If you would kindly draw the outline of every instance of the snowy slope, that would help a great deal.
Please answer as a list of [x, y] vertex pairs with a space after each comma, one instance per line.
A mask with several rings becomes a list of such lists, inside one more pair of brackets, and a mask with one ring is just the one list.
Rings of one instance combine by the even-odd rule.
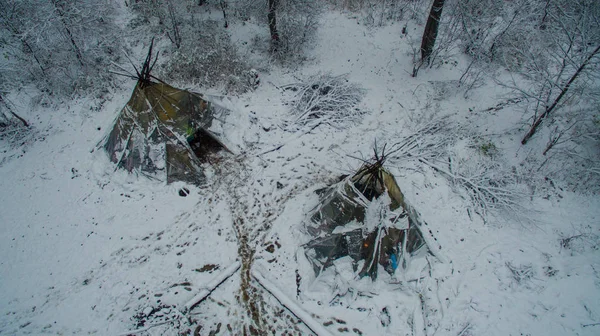
[[[524, 205], [531, 210], [520, 216], [499, 215], [485, 224], [478, 216], [468, 216], [467, 203], [445, 178], [431, 169], [405, 170], [393, 164], [389, 167], [409, 201], [421, 214], [440, 250], [440, 258], [430, 256], [415, 263], [415, 275], [355, 280], [345, 260], [338, 260], [330, 278], [316, 279], [299, 246], [309, 238], [300, 229], [308, 211], [317, 204], [315, 190], [360, 167], [360, 161], [349, 156], [369, 158], [374, 141], [389, 142], [406, 133], [411, 117], [423, 118], [436, 111], [461, 121], [471, 116], [468, 109], [479, 110], [495, 105], [496, 90], [490, 84], [474, 91], [468, 100], [459, 95], [438, 97], [440, 83], [460, 77], [459, 66], [421, 71], [418, 78], [411, 78], [411, 50], [399, 24], [370, 29], [341, 13], [326, 13], [310, 62], [294, 71], [273, 67], [270, 73], [261, 74], [261, 85], [256, 92], [222, 101], [233, 112], [212, 130], [225, 138], [235, 153], [212, 171], [211, 184], [202, 189], [189, 186], [191, 194], [184, 198], [177, 195], [181, 184], [167, 185], [115, 171], [103, 152], [95, 148], [130, 95], [129, 88], [117, 94], [98, 111], [91, 111], [94, 101], [79, 101], [62, 111], [32, 111], [28, 118], [36, 118], [37, 139], [21, 157], [12, 156], [0, 165], [0, 284], [0, 334], [86, 334], [117, 335], [169, 319], [173, 321], [139, 333], [174, 335], [188, 331], [240, 334], [244, 326], [254, 321], [268, 334], [308, 334], [311, 330], [252, 278], [249, 269], [255, 269], [331, 334], [386, 335], [598, 335], [600, 314], [600, 256], [597, 252], [600, 233], [600, 200], [550, 188], [547, 194], [536, 194]], [[336, 129], [326, 125], [294, 131], [283, 126], [292, 119], [287, 103], [289, 95], [277, 88], [320, 72], [347, 75], [367, 90], [360, 108], [367, 113], [362, 121]], [[218, 274], [236, 260], [242, 260], [243, 267], [188, 313], [191, 319], [182, 318], [185, 304]], [[506, 135], [506, 115], [489, 117], [489, 134], [496, 134], [499, 146], [510, 154], [516, 152], [518, 140]], [[237, 30], [249, 28], [233, 26], [233, 35], [241, 40], [253, 36]]]

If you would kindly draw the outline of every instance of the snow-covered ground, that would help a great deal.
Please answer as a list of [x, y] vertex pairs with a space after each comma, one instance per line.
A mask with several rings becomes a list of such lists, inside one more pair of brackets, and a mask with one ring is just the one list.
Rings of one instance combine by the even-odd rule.
[[[382, 276], [376, 281], [354, 279], [346, 261], [339, 259], [330, 275], [316, 279], [300, 248], [308, 239], [301, 226], [318, 200], [314, 191], [357, 169], [362, 162], [351, 157], [370, 157], [374, 141], [393, 143], [417, 119], [436, 113], [447, 114], [456, 120], [485, 120], [486, 134], [494, 134], [497, 146], [511, 156], [517, 152], [519, 137], [507, 132], [507, 115], [474, 115], [496, 104], [497, 93], [491, 84], [473, 91], [467, 100], [460, 95], [440, 94], [440, 85], [461, 76], [459, 66], [421, 71], [418, 78], [412, 78], [411, 48], [400, 24], [371, 29], [345, 14], [326, 13], [310, 60], [294, 72], [273, 66], [270, 73], [261, 73], [261, 86], [254, 92], [222, 102], [233, 111], [214, 129], [236, 153], [211, 170], [209, 185], [204, 188], [186, 186], [192, 191], [186, 198], [177, 195], [182, 183], [169, 185], [116, 171], [97, 144], [109, 130], [116, 114], [129, 98], [129, 89], [114, 94], [108, 102], [96, 110], [97, 102], [81, 100], [60, 111], [37, 110], [28, 112], [35, 131], [27, 146], [13, 150], [4, 144], [0, 167], [0, 334], [84, 334], [119, 335], [140, 328], [139, 334], [166, 335], [197, 331], [201, 334], [237, 334], [253, 320], [267, 334], [308, 334], [312, 330], [297, 317], [310, 319], [332, 334], [381, 335], [596, 335], [600, 333], [600, 200], [548, 187], [522, 202], [527, 211], [517, 216], [497, 215], [485, 222], [467, 212], [468, 203], [446, 179], [432, 169], [406, 170], [392, 164], [388, 167], [411, 204], [421, 213], [435, 242], [438, 257], [428, 256], [413, 275]], [[283, 123], [294, 119], [287, 104], [289, 94], [278, 88], [320, 72], [344, 75], [367, 90], [360, 108], [367, 113], [361, 121], [334, 128], [326, 125], [290, 131]], [[243, 266], [188, 313], [184, 306], [221, 272], [239, 259]], [[284, 295], [307, 314], [295, 317], [273, 295]], [[253, 25], [231, 27], [235, 38], [250, 41]], [[268, 291], [252, 277], [251, 269], [264, 277]]]

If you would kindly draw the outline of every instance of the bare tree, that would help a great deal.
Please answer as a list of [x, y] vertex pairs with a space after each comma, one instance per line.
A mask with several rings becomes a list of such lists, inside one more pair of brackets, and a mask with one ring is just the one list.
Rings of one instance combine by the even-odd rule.
[[584, 106], [588, 102], [597, 101], [598, 95], [588, 96], [592, 100], [582, 99], [584, 93], [595, 88], [600, 50], [600, 4], [594, 1], [584, 0], [569, 1], [557, 0], [547, 0], [543, 6], [531, 9], [539, 12], [529, 16], [543, 18], [542, 24], [538, 19], [528, 21], [532, 22], [529, 27], [522, 27], [526, 23], [522, 20], [511, 34], [504, 34], [496, 39], [500, 48], [504, 48], [504, 63], [509, 69], [520, 74], [526, 81], [522, 83], [521, 79], [513, 79], [511, 83], [501, 83], [515, 92], [520, 100], [526, 103], [525, 108], [533, 112], [528, 130], [520, 141], [524, 146], [538, 131], [543, 123], [550, 125], [556, 120], [555, 115], [567, 106], [580, 105], [582, 110], [589, 110], [589, 106]]
[[19, 41], [22, 46], [22, 52], [33, 59], [40, 70], [42, 75], [45, 75], [44, 67], [40, 56], [38, 56], [37, 52], [29, 41], [30, 36], [25, 32], [23, 30], [25, 25], [23, 21], [23, 17], [19, 14], [19, 9], [14, 6], [9, 7], [10, 4], [0, 0], [0, 29], [5, 29], [9, 34], [10, 38]]
[[280, 41], [280, 38], [278, 30], [277, 31], [276, 13], [278, 2], [278, 0], [268, 0], [268, 21], [271, 38], [272, 43], [275, 50], [276, 50], [278, 45]]
[[227, 13], [226, 10], [228, 6], [226, 1], [224, 0], [220, 0], [219, 2], [221, 10], [222, 10], [224, 21], [224, 28], [228, 28], [229, 24], [228, 23]]
[[166, 0], [167, 6], [167, 10], [168, 14], [171, 24], [170, 30], [167, 31], [167, 35], [171, 41], [177, 48], [181, 48], [182, 38], [180, 32], [180, 24], [178, 18], [179, 14], [176, 12], [174, 7], [170, 0]]
[[51, 0], [51, 2], [61, 23], [64, 30], [74, 52], [77, 60], [82, 67], [85, 66], [83, 61], [83, 57], [80, 49], [76, 42], [72, 32], [70, 28], [71, 23], [67, 21], [65, 10], [65, 1]]
[[116, 49], [119, 43], [113, 34], [117, 33], [118, 29], [112, 20], [113, 8], [90, 0], [74, 1], [56, 0], [41, 1], [27, 0], [0, 0], [0, 39], [5, 57], [0, 60], [0, 78], [13, 86], [8, 91], [15, 89], [22, 85], [33, 84], [40, 89], [42, 93], [54, 93], [63, 97], [94, 88], [102, 90], [100, 84], [105, 87], [110, 83], [106, 68], [110, 62], [116, 60]]
[[[545, 107], [543, 111], [540, 115], [536, 117], [528, 132], [525, 135], [521, 141], [524, 146], [532, 136], [533, 136], [544, 119], [548, 117], [557, 107], [562, 100], [568, 92], [570, 88], [573, 83], [582, 73], [593, 58], [599, 54], [600, 50], [600, 45], [599, 45], [592, 51], [591, 51], [575, 71], [570, 77], [568, 81], [563, 86], [559, 88], [561, 92], [554, 99], [550, 105]], [[563, 64], [566, 64], [567, 60], [563, 58]]]
[[439, 26], [442, 12], [445, 0], [434, 0], [433, 4], [430, 11], [423, 34], [420, 51], [421, 51], [421, 58], [417, 67], [413, 71], [413, 77], [416, 77], [419, 68], [424, 64], [429, 62], [429, 58], [432, 54], [435, 43], [438, 33]]

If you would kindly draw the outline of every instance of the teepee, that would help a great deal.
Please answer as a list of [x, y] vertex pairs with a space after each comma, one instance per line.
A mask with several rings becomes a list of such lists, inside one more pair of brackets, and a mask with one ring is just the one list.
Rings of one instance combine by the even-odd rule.
[[213, 153], [222, 149], [227, 149], [219, 139], [207, 129], [211, 126], [213, 116], [227, 112], [224, 108], [210, 102], [200, 94], [175, 88], [157, 79], [150, 74], [156, 59], [152, 63], [152, 44], [141, 71], [136, 70], [137, 82], [130, 99], [118, 115], [110, 132], [105, 139], [103, 145], [111, 160], [120, 168], [158, 178], [165, 177], [167, 182], [182, 181], [200, 185], [206, 180], [200, 165]]

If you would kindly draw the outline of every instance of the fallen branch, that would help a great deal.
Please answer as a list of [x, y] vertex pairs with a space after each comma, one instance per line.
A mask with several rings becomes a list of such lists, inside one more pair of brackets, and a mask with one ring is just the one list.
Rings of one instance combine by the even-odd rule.
[[29, 127], [30, 126], [28, 122], [24, 119], [11, 110], [10, 113], [16, 118], [22, 122], [25, 127]]
[[454, 184], [463, 187], [467, 192], [468, 197], [475, 208], [475, 212], [481, 216], [484, 220], [490, 210], [506, 210], [515, 213], [523, 209], [522, 205], [520, 201], [522, 194], [510, 186], [515, 176], [499, 174], [494, 175], [489, 172], [490, 168], [481, 165], [481, 171], [469, 173], [454, 172], [451, 166], [449, 171], [425, 159], [419, 158], [418, 161], [440, 173], [447, 178]]
[[124, 333], [117, 334], [117, 336], [128, 336], [137, 334], [147, 331], [152, 328], [155, 327], [169, 323], [171, 320], [162, 322], [152, 324], [146, 327], [130, 331], [122, 332]]
[[10, 106], [8, 102], [4, 100], [1, 94], [0, 95], [0, 103], [4, 105], [10, 113], [22, 123], [23, 123], [24, 126], [28, 128], [30, 126], [28, 122], [23, 118], [16, 114]]
[[236, 261], [220, 273], [210, 282], [200, 290], [200, 292], [192, 298], [189, 302], [185, 304], [185, 311], [188, 312], [196, 305], [206, 298], [214, 289], [235, 273], [239, 269], [241, 265], [240, 261]]
[[[290, 137], [289, 139], [273, 148], [269, 150], [260, 153], [255, 156], [260, 156], [276, 151], [280, 149], [287, 144], [302, 137], [302, 136], [311, 132], [323, 123], [319, 122], [318, 122], [308, 130], [304, 132], [297, 132]], [[296, 134], [299, 133], [301, 134]]]
[[461, 330], [461, 331], [456, 335], [459, 336], [467, 335], [471, 328], [472, 327], [470, 323], [467, 323]]
[[297, 304], [272, 283], [263, 277], [261, 273], [255, 269], [251, 271], [254, 279], [266, 290], [270, 293], [284, 306], [299, 319], [313, 332], [318, 336], [330, 336], [331, 333], [311, 317], [310, 314], [305, 311]]

